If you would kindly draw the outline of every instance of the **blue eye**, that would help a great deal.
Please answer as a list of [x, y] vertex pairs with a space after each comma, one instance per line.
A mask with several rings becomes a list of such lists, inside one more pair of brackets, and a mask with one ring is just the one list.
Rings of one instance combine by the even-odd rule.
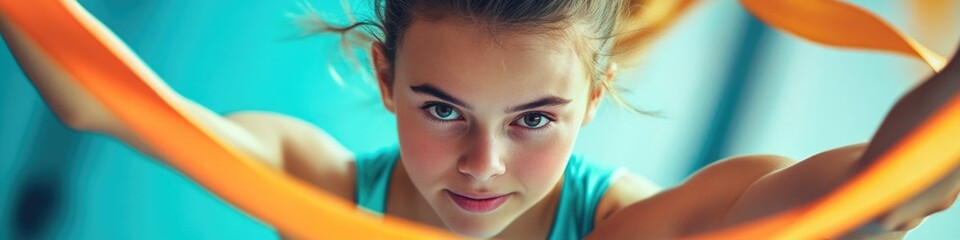
[[430, 114], [433, 117], [440, 120], [449, 121], [455, 120], [460, 118], [460, 115], [455, 108], [445, 104], [436, 103], [428, 106], [426, 109]]
[[515, 121], [515, 124], [519, 125], [526, 128], [533, 129], [537, 129], [541, 128], [545, 126], [549, 123], [553, 121], [553, 120], [541, 113], [532, 113], [524, 115]]

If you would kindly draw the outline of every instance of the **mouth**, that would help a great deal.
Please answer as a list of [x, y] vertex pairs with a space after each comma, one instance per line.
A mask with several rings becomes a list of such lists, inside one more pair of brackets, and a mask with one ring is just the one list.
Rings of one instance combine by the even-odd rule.
[[460, 208], [466, 211], [476, 213], [484, 213], [492, 211], [504, 204], [511, 194], [482, 196], [466, 196], [455, 193], [449, 190], [445, 190], [445, 191], [452, 201], [457, 204]]

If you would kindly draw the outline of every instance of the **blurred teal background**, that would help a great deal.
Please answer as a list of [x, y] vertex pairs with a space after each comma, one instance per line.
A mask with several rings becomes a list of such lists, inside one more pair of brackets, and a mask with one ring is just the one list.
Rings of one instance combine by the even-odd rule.
[[[651, 48], [643, 65], [623, 71], [620, 84], [631, 89], [630, 98], [643, 108], [662, 111], [664, 118], [648, 117], [628, 112], [607, 101], [595, 121], [583, 129], [575, 150], [596, 159], [622, 165], [667, 187], [676, 185], [694, 170], [714, 160], [739, 154], [770, 153], [801, 159], [831, 148], [867, 141], [892, 103], [914, 83], [931, 73], [921, 62], [897, 55], [830, 48], [804, 41], [767, 27], [748, 16], [734, 0], [703, 1]], [[302, 36], [288, 14], [302, 12], [295, 1], [146, 1], [88, 0], [79, 2], [120, 37], [177, 92], [217, 112], [226, 113], [242, 110], [265, 110], [296, 116], [322, 127], [354, 152], [366, 152], [397, 141], [393, 117], [379, 105], [374, 87], [359, 80], [363, 74], [352, 72], [337, 51], [337, 36]], [[136, 152], [117, 141], [101, 135], [82, 133], [65, 128], [43, 103], [7, 50], [0, 51], [0, 202], [0, 239], [275, 239], [278, 235], [268, 226], [227, 205], [175, 171]], [[956, 22], [917, 23], [918, 11], [904, 1], [852, 1], [875, 12], [942, 54], [952, 53], [960, 39], [960, 30]], [[960, 206], [934, 216], [908, 235], [908, 239], [960, 239]], [[339, 1], [315, 1], [311, 4], [329, 18], [345, 20]], [[943, 0], [949, 7], [941, 10], [951, 17], [960, 14], [960, 4]], [[348, 82], [344, 87], [334, 82], [328, 69], [332, 66]], [[369, 6], [354, 0], [354, 9]]]

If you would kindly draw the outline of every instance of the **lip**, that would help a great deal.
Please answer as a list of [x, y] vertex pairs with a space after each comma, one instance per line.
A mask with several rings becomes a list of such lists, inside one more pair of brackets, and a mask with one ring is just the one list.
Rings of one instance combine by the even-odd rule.
[[450, 199], [462, 209], [469, 212], [480, 213], [484, 213], [492, 211], [504, 204], [511, 194], [497, 195], [471, 195], [467, 196], [455, 193], [449, 190], [445, 190]]

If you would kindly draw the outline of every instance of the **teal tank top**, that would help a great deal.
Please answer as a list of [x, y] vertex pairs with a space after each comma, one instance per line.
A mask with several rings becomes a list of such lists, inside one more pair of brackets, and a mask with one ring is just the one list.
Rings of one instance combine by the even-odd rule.
[[[613, 179], [616, 168], [587, 163], [579, 156], [571, 156], [565, 170], [560, 197], [548, 239], [582, 239], [593, 230], [596, 207]], [[372, 153], [361, 155], [356, 158], [356, 193], [355, 197], [357, 206], [364, 208], [375, 213], [381, 214], [385, 213], [387, 192], [391, 175], [399, 155], [399, 148], [395, 145]]]

